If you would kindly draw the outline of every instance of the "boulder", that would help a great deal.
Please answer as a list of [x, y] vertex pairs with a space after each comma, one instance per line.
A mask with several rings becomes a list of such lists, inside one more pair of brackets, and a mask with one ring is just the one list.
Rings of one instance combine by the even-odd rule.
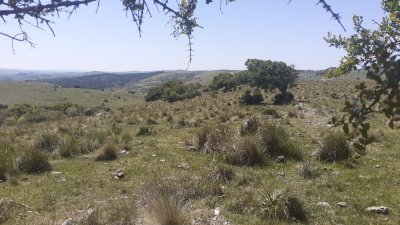
[[388, 214], [389, 212], [389, 208], [384, 206], [370, 206], [372, 207], [368, 207], [366, 210], [369, 212], [373, 212], [381, 214]]

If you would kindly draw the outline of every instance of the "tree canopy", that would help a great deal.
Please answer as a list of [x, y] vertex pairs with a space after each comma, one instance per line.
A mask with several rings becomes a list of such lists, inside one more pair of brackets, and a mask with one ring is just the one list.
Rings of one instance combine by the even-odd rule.
[[150, 89], [146, 95], [145, 97], [145, 101], [154, 101], [162, 99], [168, 102], [172, 102], [179, 101], [186, 99], [190, 99], [200, 95], [202, 93], [198, 90], [202, 87], [201, 86], [200, 84], [184, 84], [183, 81], [177, 80], [171, 80], [159, 86]]

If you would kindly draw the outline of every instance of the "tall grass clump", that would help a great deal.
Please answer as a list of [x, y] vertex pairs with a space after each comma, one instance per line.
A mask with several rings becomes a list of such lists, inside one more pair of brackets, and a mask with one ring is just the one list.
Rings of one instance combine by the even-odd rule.
[[9, 178], [9, 174], [14, 166], [14, 156], [15, 152], [13, 147], [7, 144], [0, 144], [0, 180], [4, 181], [8, 179]]
[[259, 127], [260, 127], [260, 123], [257, 118], [252, 117], [254, 118], [249, 118], [244, 120], [241, 125], [240, 128], [240, 133], [242, 136], [256, 133]]
[[255, 138], [247, 137], [239, 137], [235, 142], [230, 148], [228, 147], [224, 148], [225, 153], [228, 162], [234, 165], [245, 166], [253, 166], [262, 164], [264, 161], [264, 156], [261, 151], [259, 146], [254, 139]]
[[38, 173], [51, 170], [52, 168], [48, 160], [48, 157], [46, 153], [32, 146], [28, 146], [23, 153], [18, 162], [18, 168], [27, 173]]
[[151, 214], [157, 222], [161, 225], [188, 225], [190, 224], [185, 212], [183, 210], [183, 201], [182, 196], [179, 195], [180, 191], [178, 185], [172, 181], [158, 179], [150, 182], [147, 182], [144, 186], [144, 192], [142, 196], [144, 197], [144, 201], [147, 205], [149, 209]]
[[259, 134], [261, 144], [263, 147], [265, 152], [272, 157], [274, 157], [282, 155], [288, 158], [296, 160], [303, 160], [303, 154], [297, 144], [294, 142], [283, 128], [273, 124], [266, 124], [260, 129]]
[[193, 144], [195, 148], [202, 151], [207, 153], [212, 152], [218, 151], [222, 150], [220, 148], [222, 144], [224, 144], [230, 135], [230, 133], [226, 127], [224, 126], [214, 126], [216, 127], [209, 126], [205, 126], [199, 129], [194, 137]]
[[60, 137], [55, 133], [53, 132], [44, 132], [38, 136], [34, 142], [34, 147], [43, 151], [52, 152], [56, 150], [57, 150], [60, 145], [61, 141]]
[[284, 190], [264, 191], [261, 192], [261, 197], [260, 201], [261, 205], [261, 212], [264, 218], [276, 220], [281, 220], [283, 219], [288, 220], [292, 220], [300, 222], [306, 222], [308, 217], [303, 201], [294, 193], [289, 191], [288, 189], [284, 189]]
[[117, 153], [118, 149], [116, 145], [112, 143], [106, 143], [100, 148], [100, 152], [98, 156], [96, 157], [96, 161], [108, 161], [117, 159], [118, 157]]
[[351, 149], [347, 141], [346, 136], [341, 132], [337, 131], [334, 131], [327, 133], [324, 137], [322, 141], [321, 146], [319, 153], [319, 156], [321, 160], [325, 161], [334, 162], [346, 159], [350, 157], [351, 155]]

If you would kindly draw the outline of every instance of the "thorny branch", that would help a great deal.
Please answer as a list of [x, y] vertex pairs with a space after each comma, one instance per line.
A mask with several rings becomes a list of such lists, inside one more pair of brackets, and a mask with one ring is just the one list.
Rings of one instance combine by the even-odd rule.
[[[0, 17], [4, 24], [8, 24], [6, 18], [17, 19], [20, 30], [19, 34], [11, 35], [0, 31], [0, 35], [11, 39], [13, 52], [14, 52], [14, 41], [23, 42], [27, 43], [33, 48], [35, 45], [23, 28], [24, 23], [39, 29], [44, 29], [43, 26], [47, 27], [55, 37], [55, 33], [51, 25], [53, 22], [50, 18], [61, 15], [59, 13], [65, 13], [70, 14], [68, 18], [76, 11], [79, 6], [86, 5], [97, 1], [96, 13], [98, 11], [100, 0], [0, 0]], [[170, 3], [169, 0], [153, 0], [153, 4], [158, 8], [159, 6], [165, 14], [171, 17], [170, 23], [173, 25], [173, 30], [172, 35], [177, 38], [182, 35], [188, 36], [189, 63], [191, 63], [193, 55], [193, 33], [195, 28], [203, 28], [197, 23], [197, 19], [195, 16], [195, 12], [198, 0], [191, 0], [171, 1], [176, 3]], [[121, 0], [123, 6], [127, 14], [129, 13], [137, 27], [139, 35], [141, 35], [143, 22], [146, 14], [151, 18], [151, 13], [148, 4], [148, 0]], [[340, 20], [339, 14], [335, 13], [329, 5], [323, 0], [318, 0], [317, 4], [322, 4], [324, 9], [331, 14], [334, 19], [345, 29]], [[227, 4], [235, 0], [220, 0], [220, 10], [223, 1]], [[214, 1], [212, 0], [205, 0], [206, 5]]]

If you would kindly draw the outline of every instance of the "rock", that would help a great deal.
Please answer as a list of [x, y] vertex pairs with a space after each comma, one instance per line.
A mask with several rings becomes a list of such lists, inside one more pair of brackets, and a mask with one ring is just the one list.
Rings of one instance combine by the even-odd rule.
[[285, 162], [285, 157], [283, 156], [279, 156], [276, 158], [276, 162], [282, 164], [286, 163]]
[[55, 176], [57, 176], [61, 174], [62, 174], [62, 172], [54, 171], [52, 171], [51, 174]]
[[331, 208], [330, 204], [327, 202], [318, 202], [317, 205], [322, 207], [325, 208]]
[[180, 163], [178, 166], [179, 170], [180, 169], [186, 170], [189, 169], [189, 165], [186, 163]]
[[345, 208], [347, 207], [347, 203], [345, 202], [339, 202], [336, 204], [340, 207]]
[[63, 222], [62, 225], [76, 225], [76, 224], [72, 218], [69, 218]]
[[221, 208], [219, 207], [218, 207], [214, 209], [214, 214], [215, 216], [219, 216], [221, 212]]
[[66, 182], [66, 179], [64, 178], [62, 179], [60, 179], [59, 182]]
[[285, 172], [282, 171], [278, 173], [278, 176], [284, 177], [285, 176]]
[[188, 146], [187, 145], [186, 150], [191, 151], [193, 151], [197, 149], [193, 146]]
[[369, 212], [373, 212], [381, 214], [388, 214], [389, 212], [389, 208], [384, 206], [370, 206], [372, 207], [368, 207], [366, 210]]
[[120, 152], [120, 154], [129, 154], [129, 151], [128, 151], [124, 149], [123, 148]]
[[374, 166], [376, 167], [374, 168], [380, 168], [380, 165], [378, 164]]
[[167, 161], [164, 159], [161, 159], [158, 161], [163, 163]]
[[156, 154], [153, 154], [150, 156], [155, 157], [156, 157]]
[[120, 179], [124, 178], [124, 175], [123, 170], [119, 169], [113, 176], [114, 179]]

